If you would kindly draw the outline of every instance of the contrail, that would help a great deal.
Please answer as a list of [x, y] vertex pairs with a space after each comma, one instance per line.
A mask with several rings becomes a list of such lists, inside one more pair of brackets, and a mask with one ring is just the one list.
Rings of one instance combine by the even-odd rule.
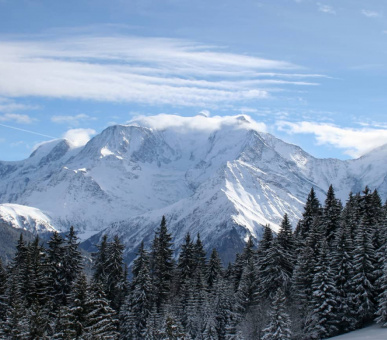
[[55, 137], [43, 134], [29, 130], [24, 129], [16, 127], [3, 124], [0, 123], [0, 126], [16, 130], [29, 133], [32, 134], [38, 135], [44, 137], [46, 137], [52, 139], [56, 139], [59, 137]]

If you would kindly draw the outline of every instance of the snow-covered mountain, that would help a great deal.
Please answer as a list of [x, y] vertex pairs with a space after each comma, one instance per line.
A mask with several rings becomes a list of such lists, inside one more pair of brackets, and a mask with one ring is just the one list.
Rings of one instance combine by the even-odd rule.
[[25, 230], [34, 234], [51, 233], [57, 230], [53, 225], [50, 218], [37, 208], [15, 204], [0, 204], [0, 222], [7, 224], [15, 228]]
[[0, 162], [0, 201], [4, 203], [15, 203], [38, 208], [48, 216], [52, 225], [65, 230], [72, 224], [81, 231], [85, 237], [102, 230], [108, 233], [120, 234], [129, 251], [129, 257], [143, 239], [150, 240], [163, 215], [165, 215], [178, 245], [188, 231], [192, 234], [199, 232], [207, 247], [217, 247], [222, 253], [225, 260], [231, 259], [249, 234], [259, 238], [263, 224], [269, 223], [276, 230], [284, 214], [288, 213], [293, 223], [300, 217], [307, 194], [313, 185], [322, 200], [328, 187], [332, 183], [338, 196], [345, 201], [349, 192], [362, 190], [365, 185], [378, 189], [384, 200], [387, 195], [387, 145], [356, 160], [342, 161], [335, 159], [316, 159], [298, 147], [284, 142], [269, 134], [261, 132], [262, 126], [247, 116], [219, 117], [185, 117], [166, 115], [140, 117], [125, 125], [110, 126], [82, 147], [75, 148], [67, 140], [56, 140], [41, 145], [27, 160], [16, 162]]

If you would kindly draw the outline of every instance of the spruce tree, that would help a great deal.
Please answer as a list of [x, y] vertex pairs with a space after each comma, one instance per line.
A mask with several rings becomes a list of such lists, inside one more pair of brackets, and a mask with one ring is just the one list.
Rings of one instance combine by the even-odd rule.
[[376, 317], [375, 321], [383, 327], [387, 327], [387, 247], [386, 243], [383, 247], [384, 253], [383, 259], [384, 257], [384, 259], [382, 271], [382, 275], [379, 279], [378, 285], [380, 286], [381, 290], [381, 292], [377, 298], [377, 306]]
[[173, 252], [172, 247], [171, 236], [167, 228], [165, 216], [163, 216], [160, 226], [156, 233], [154, 241], [152, 245], [152, 276], [155, 292], [156, 304], [159, 312], [162, 305], [167, 301], [171, 286], [172, 275], [174, 266], [172, 256]]
[[374, 231], [372, 223], [373, 217], [371, 213], [372, 209], [370, 207], [372, 203], [371, 195], [368, 188], [366, 188], [361, 199], [361, 217], [356, 232], [354, 243], [354, 258], [353, 267], [354, 273], [352, 284], [355, 290], [354, 295], [355, 313], [357, 316], [358, 325], [359, 327], [372, 320], [375, 310], [375, 284], [377, 268], [376, 265], [375, 251], [373, 241], [373, 231]]
[[99, 245], [97, 245], [98, 250], [97, 252], [93, 254], [94, 261], [93, 262], [93, 267], [94, 271], [93, 276], [93, 280], [100, 283], [105, 286], [107, 283], [107, 275], [106, 271], [107, 261], [107, 246], [108, 248], [107, 234], [103, 235], [101, 241]]
[[335, 196], [334, 190], [332, 185], [330, 185], [327, 194], [323, 210], [322, 223], [324, 232], [329, 246], [333, 247], [335, 239], [335, 237], [340, 226], [341, 203]]
[[356, 316], [353, 312], [354, 308], [354, 295], [355, 289], [352, 278], [354, 274], [353, 265], [353, 256], [354, 248], [351, 236], [351, 227], [342, 222], [335, 237], [335, 244], [330, 254], [332, 262], [332, 270], [337, 291], [337, 315], [339, 330], [343, 332], [347, 332], [353, 330], [354, 328]]
[[286, 311], [286, 299], [284, 294], [281, 288], [278, 289], [272, 301], [271, 308], [269, 313], [270, 317], [269, 319], [270, 321], [267, 327], [263, 330], [264, 336], [263, 334], [262, 340], [289, 340], [292, 338], [291, 327], [291, 323], [290, 318]]
[[146, 329], [146, 323], [151, 313], [152, 303], [152, 288], [150, 274], [150, 267], [149, 256], [142, 242], [138, 251], [138, 255], [133, 264], [133, 279], [130, 293], [126, 298], [125, 302], [122, 308], [120, 317], [122, 321], [120, 327], [121, 336], [126, 339], [141, 339]]
[[86, 326], [88, 310], [88, 306], [87, 305], [88, 301], [87, 280], [85, 274], [81, 272], [78, 278], [75, 282], [72, 289], [71, 293], [69, 297], [69, 306], [73, 319], [72, 328], [75, 332], [75, 336], [77, 339], [81, 339], [83, 335]]
[[217, 251], [214, 247], [211, 253], [208, 265], [206, 278], [207, 280], [207, 284], [210, 290], [214, 285], [216, 281], [216, 280], [222, 276], [222, 267], [221, 260]]
[[98, 282], [94, 282], [90, 288], [87, 301], [86, 300], [87, 311], [84, 335], [84, 339], [90, 340], [99, 339], [106, 339], [113, 340], [118, 338], [116, 313], [110, 306], [103, 289], [102, 284]]
[[65, 242], [63, 246], [63, 258], [64, 292], [66, 296], [71, 293], [72, 286], [82, 269], [82, 260], [83, 260], [79, 246], [78, 238], [75, 233], [73, 225], [72, 227], [71, 225], [69, 233], [66, 236]]
[[47, 257], [48, 283], [48, 293], [53, 303], [53, 308], [55, 312], [61, 305], [66, 304], [66, 298], [67, 298], [65, 290], [66, 283], [65, 278], [65, 272], [63, 264], [64, 262], [64, 250], [63, 245], [64, 241], [60, 234], [55, 231], [48, 242]]
[[118, 312], [124, 299], [123, 294], [124, 287], [126, 278], [124, 276], [124, 266], [123, 255], [124, 247], [117, 235], [113, 237], [113, 241], [108, 243], [106, 251], [106, 256], [105, 271], [106, 277], [105, 292], [107, 297], [111, 302], [112, 308]]
[[314, 220], [316, 216], [320, 215], [321, 211], [320, 203], [316, 196], [315, 192], [313, 187], [312, 187], [307, 199], [302, 217], [297, 226], [295, 233], [296, 238], [300, 241], [304, 241], [308, 235], [312, 227]]
[[319, 339], [329, 337], [334, 335], [338, 332], [337, 307], [337, 292], [333, 278], [333, 274], [330, 265], [327, 240], [323, 240], [320, 250], [318, 261], [316, 265], [315, 273], [312, 284], [312, 298], [310, 304], [309, 314], [307, 318], [305, 332], [308, 339]]

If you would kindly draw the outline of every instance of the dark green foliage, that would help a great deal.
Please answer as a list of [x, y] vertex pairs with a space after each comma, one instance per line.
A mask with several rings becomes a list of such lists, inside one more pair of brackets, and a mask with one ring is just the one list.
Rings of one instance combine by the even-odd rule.
[[152, 273], [152, 277], [155, 291], [156, 305], [159, 311], [164, 303], [167, 301], [171, 287], [171, 283], [174, 264], [172, 256], [173, 252], [172, 247], [172, 238], [167, 229], [165, 216], [163, 216], [159, 229], [156, 232], [155, 238], [152, 245], [151, 263]]
[[223, 271], [218, 253], [214, 248], [208, 260], [199, 234], [194, 242], [188, 233], [175, 266], [172, 238], [167, 228], [165, 216], [157, 230], [149, 253], [142, 242], [132, 266], [132, 281], [127, 281], [127, 268], [123, 262], [124, 247], [117, 236], [109, 239], [104, 235], [93, 258], [94, 270], [90, 286], [84, 273], [76, 235], [72, 226], [64, 239], [56, 232], [44, 248], [38, 238], [27, 244], [22, 236], [16, 244], [15, 256], [5, 269], [0, 262], [0, 339], [129, 339], [138, 340], [193, 339], [197, 340], [256, 339], [321, 339], [351, 330], [374, 320], [383, 325], [387, 325], [387, 206], [382, 206], [379, 194], [366, 188], [362, 194], [350, 195], [343, 210], [331, 186], [322, 209], [312, 189], [302, 217], [293, 235], [288, 216], [284, 215], [278, 234], [274, 237], [269, 225], [265, 227], [256, 251], [252, 237], [248, 238], [242, 253]]

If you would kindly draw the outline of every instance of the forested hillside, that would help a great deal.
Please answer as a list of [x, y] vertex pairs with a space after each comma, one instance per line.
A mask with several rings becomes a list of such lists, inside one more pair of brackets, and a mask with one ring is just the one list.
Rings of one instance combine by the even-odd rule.
[[280, 339], [323, 339], [363, 327], [374, 320], [381, 325], [387, 325], [387, 205], [383, 205], [377, 192], [366, 188], [362, 193], [350, 194], [344, 207], [330, 186], [324, 202], [320, 203], [312, 188], [305, 205], [302, 218], [294, 230], [285, 214], [278, 234], [274, 234], [269, 226], [264, 227], [263, 236], [256, 247], [251, 238], [247, 240], [243, 252], [237, 256], [234, 262], [223, 268], [217, 249], [206, 255], [200, 236], [187, 234], [178, 259], [173, 258], [174, 246], [164, 216], [156, 232], [150, 250], [141, 244], [129, 275], [123, 260], [124, 247], [118, 237], [111, 239], [103, 237], [93, 258], [93, 273], [88, 277], [83, 273], [81, 252], [78, 248], [78, 240], [72, 227], [65, 238], [54, 232], [45, 249], [39, 239], [26, 243], [20, 235], [13, 260], [0, 268], [0, 300], [1, 338], [8, 339], [255, 339], [269, 340]]

